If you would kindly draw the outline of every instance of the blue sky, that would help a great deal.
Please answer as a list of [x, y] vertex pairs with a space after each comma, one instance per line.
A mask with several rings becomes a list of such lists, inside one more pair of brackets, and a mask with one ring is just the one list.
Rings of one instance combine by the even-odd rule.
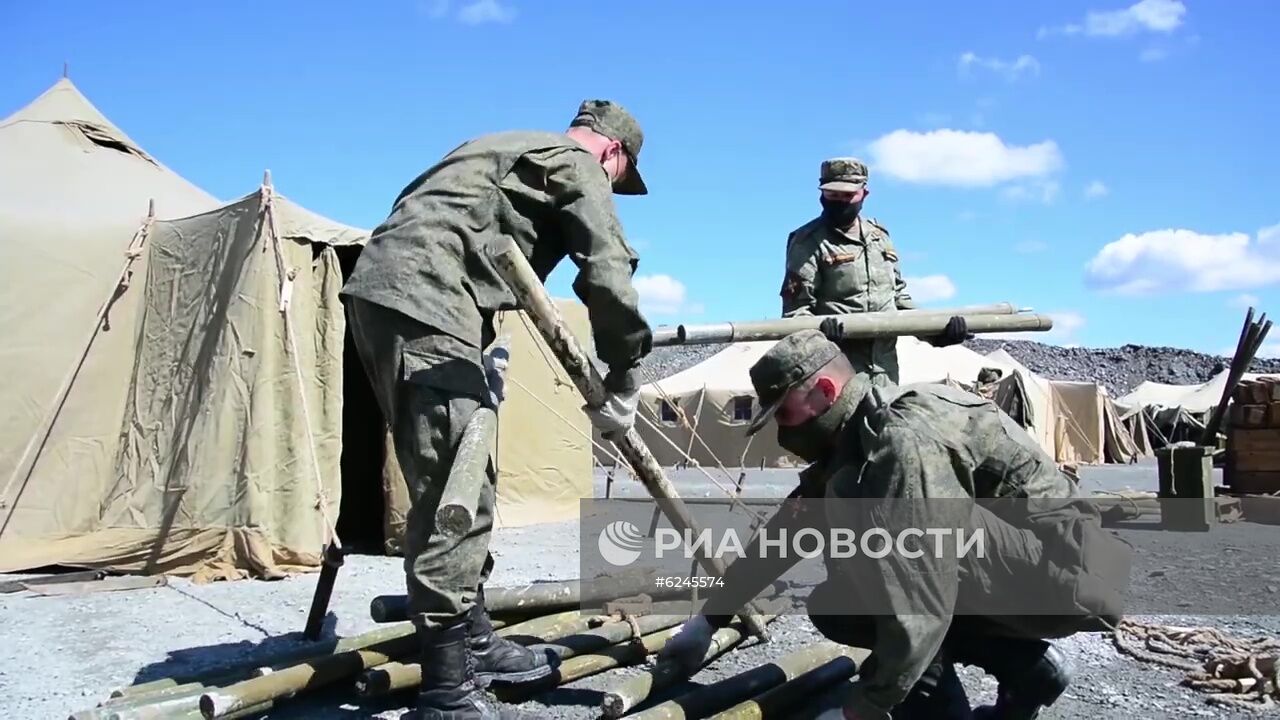
[[[0, 117], [20, 108], [58, 79], [65, 60], [74, 83], [109, 117], [159, 160], [224, 201], [253, 192], [267, 167], [280, 191], [317, 212], [366, 229], [379, 224], [403, 185], [458, 143], [484, 132], [516, 128], [561, 129], [584, 97], [609, 97], [631, 108], [647, 132], [641, 162], [651, 195], [618, 200], [623, 225], [642, 256], [638, 280], [653, 324], [775, 317], [786, 234], [817, 213], [817, 167], [824, 157], [854, 154], [872, 163], [871, 193], [864, 210], [888, 226], [915, 294], [934, 306], [1012, 301], [1056, 316], [1057, 329], [1036, 339], [1079, 345], [1164, 344], [1222, 353], [1235, 344], [1246, 302], [1271, 310], [1280, 296], [1280, 136], [1280, 54], [1273, 49], [1280, 5], [1269, 0], [1098, 0], [1046, 3], [835, 3], [605, 3], [514, 0], [425, 0], [377, 3], [302, 2], [195, 4], [136, 2], [121, 5], [4, 3], [0, 18]], [[552, 290], [568, 295], [572, 268], [553, 275]], [[1280, 357], [1280, 341], [1263, 351]]]

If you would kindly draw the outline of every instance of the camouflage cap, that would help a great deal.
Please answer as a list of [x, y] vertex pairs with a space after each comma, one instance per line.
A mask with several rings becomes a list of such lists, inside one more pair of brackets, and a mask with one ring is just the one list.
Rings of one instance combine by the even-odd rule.
[[629, 195], [647, 195], [647, 188], [638, 170], [638, 158], [644, 138], [642, 130], [633, 116], [622, 106], [607, 100], [586, 100], [580, 106], [577, 114], [570, 125], [589, 128], [611, 139], [620, 141], [630, 160], [630, 167], [624, 179], [615, 190], [618, 194]]
[[847, 192], [855, 192], [865, 186], [868, 179], [868, 170], [866, 164], [856, 158], [846, 157], [827, 159], [821, 164], [820, 173], [820, 189]]
[[787, 391], [806, 380], [832, 360], [841, 354], [839, 347], [827, 339], [819, 330], [803, 330], [789, 335], [780, 340], [753, 365], [749, 372], [761, 409], [749, 426], [747, 435], [752, 435], [761, 429], [776, 413]]

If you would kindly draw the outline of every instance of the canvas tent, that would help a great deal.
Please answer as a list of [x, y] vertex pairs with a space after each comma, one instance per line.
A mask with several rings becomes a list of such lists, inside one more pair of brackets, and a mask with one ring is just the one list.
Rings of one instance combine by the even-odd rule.
[[[35, 429], [48, 414], [61, 384], [77, 361], [100, 308], [121, 281], [126, 249], [145, 221], [150, 198], [162, 217], [179, 217], [214, 208], [218, 201], [154, 160], [108, 121], [69, 81], [64, 78], [24, 108], [0, 122], [0, 332], [5, 346], [0, 352], [0, 460], [0, 491], [12, 477]], [[94, 397], [82, 397], [85, 408], [103, 405], [118, 397], [122, 389], [103, 384], [97, 373], [103, 369], [91, 364], [80, 371]], [[127, 354], [131, 340], [124, 331], [99, 340], [113, 345], [110, 354]], [[92, 433], [78, 451], [91, 454], [101, 437]]]
[[[349, 342], [338, 292], [368, 233], [325, 219], [287, 200], [265, 183], [259, 191], [220, 207], [207, 195], [206, 210], [176, 219], [115, 220], [113, 224], [61, 226], [53, 207], [79, 218], [79, 196], [67, 195], [43, 209], [50, 217], [12, 212], [9, 194], [3, 195], [0, 241], [6, 252], [67, 248], [59, 257], [114, 266], [76, 308], [61, 308], [68, 292], [33, 275], [37, 269], [56, 282], [60, 266], [26, 265], [26, 316], [4, 315], [0, 333], [31, 339], [26, 357], [0, 354], [9, 374], [5, 392], [23, 392], [42, 400], [65, 387], [59, 403], [27, 401], [30, 416], [3, 429], [7, 484], [0, 495], [0, 571], [17, 571], [54, 563], [211, 577], [265, 576], [313, 568], [331, 522], [345, 541], [368, 534], [395, 551], [408, 503], [402, 477], [388, 456], [386, 431]], [[508, 396], [500, 412], [497, 463], [501, 479], [497, 523], [510, 525], [575, 516], [578, 498], [591, 494], [591, 457], [580, 401], [522, 315], [509, 313], [500, 318], [501, 331], [513, 337]], [[92, 209], [99, 193], [118, 191], [115, 158], [82, 186], [70, 184]], [[585, 308], [563, 301], [560, 308], [577, 334], [589, 340]], [[40, 328], [40, 313], [53, 306], [67, 315], [62, 328]], [[117, 204], [145, 205], [146, 186]], [[0, 167], [0, 188], [16, 188], [7, 165]], [[108, 135], [104, 148], [118, 153], [124, 136]], [[96, 322], [95, 312], [106, 296], [109, 322]], [[131, 259], [128, 273], [119, 273], [123, 257]]]
[[[1183, 385], [1149, 382], [1143, 382], [1116, 402], [1128, 407], [1181, 408], [1191, 413], [1202, 413], [1212, 410], [1219, 402], [1229, 376], [1229, 370], [1223, 370], [1205, 383]], [[1268, 377], [1280, 377], [1280, 376], [1245, 373], [1242, 377], [1242, 381]]]
[[[986, 391], [1003, 408], [1016, 408], [1030, 435], [1058, 462], [1090, 463], [1127, 462], [1151, 453], [1148, 444], [1135, 442], [1134, 432], [1101, 386], [1093, 383], [1061, 383], [1040, 378], [1001, 349], [984, 356], [962, 346], [938, 348], [911, 336], [898, 339], [901, 384], [940, 382], [970, 388], [983, 368], [1000, 369], [1004, 376]], [[777, 446], [774, 432], [766, 431], [746, 439], [745, 426], [758, 408], [748, 369], [773, 345], [772, 341], [733, 344], [699, 364], [641, 388], [641, 416], [637, 429], [661, 464], [674, 466], [691, 460], [701, 466], [789, 466], [798, 462]], [[596, 457], [605, 466], [615, 462], [603, 449]]]

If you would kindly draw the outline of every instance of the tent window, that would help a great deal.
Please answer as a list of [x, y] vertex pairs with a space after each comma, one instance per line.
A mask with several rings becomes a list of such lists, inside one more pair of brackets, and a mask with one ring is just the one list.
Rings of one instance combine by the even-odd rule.
[[659, 403], [659, 416], [662, 423], [674, 425], [678, 423], [678, 414], [676, 410], [671, 404], [664, 400]]
[[733, 399], [732, 410], [734, 421], [750, 421], [752, 417], [753, 403], [753, 398], [750, 396], [738, 396]]

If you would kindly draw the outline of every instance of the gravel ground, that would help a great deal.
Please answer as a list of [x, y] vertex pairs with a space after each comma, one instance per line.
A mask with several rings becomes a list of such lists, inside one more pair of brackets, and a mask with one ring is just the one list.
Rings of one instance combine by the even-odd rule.
[[[1230, 358], [1175, 348], [1131, 345], [1115, 348], [1068, 348], [1021, 340], [996, 340], [980, 337], [966, 343], [967, 347], [983, 355], [1002, 348], [1034, 372], [1049, 379], [1094, 382], [1104, 385], [1116, 398], [1146, 380], [1174, 384], [1193, 384], [1207, 381], [1229, 365]], [[645, 381], [670, 375], [692, 366], [723, 349], [725, 345], [657, 347], [643, 364], [650, 374]], [[1255, 359], [1250, 371], [1257, 373], [1280, 373], [1280, 359]]]
[[[57, 598], [0, 595], [0, 626], [6, 630], [0, 649], [0, 718], [64, 718], [72, 711], [91, 707], [118, 686], [243, 662], [302, 644], [299, 637], [316, 579], [312, 574], [274, 582], [246, 581], [197, 586], [177, 578], [162, 588]], [[1136, 547], [1135, 588], [1143, 598], [1172, 597], [1201, 609], [1224, 597], [1239, 597], [1280, 582], [1274, 559], [1280, 547], [1280, 528], [1237, 522], [1208, 533], [1155, 533], [1136, 525], [1117, 531]], [[1205, 703], [1204, 696], [1179, 686], [1180, 673], [1118, 655], [1107, 636], [1081, 635], [1059, 642], [1075, 665], [1076, 681], [1046, 718], [1206, 717], [1259, 717], [1248, 710], [1226, 711]], [[498, 565], [492, 582], [495, 586], [578, 576], [577, 521], [498, 530], [493, 544]], [[355, 556], [342, 568], [331, 606], [329, 633], [345, 636], [373, 629], [367, 610], [370, 597], [402, 588], [401, 566], [398, 558]], [[789, 615], [771, 625], [774, 641], [766, 646], [744, 647], [721, 658], [692, 678], [698, 685], [729, 676], [818, 638], [806, 617]], [[338, 688], [282, 704], [269, 718], [399, 718], [411, 698], [401, 697], [366, 706], [355, 704], [348, 690]], [[524, 703], [522, 707], [543, 718], [597, 718], [601, 693], [634, 667], [587, 678]], [[1239, 614], [1202, 617], [1173, 614], [1150, 619], [1177, 625], [1214, 625], [1245, 635], [1280, 634], [1280, 616]], [[1105, 467], [1081, 468], [1085, 487], [1151, 489], [1155, 475], [1151, 466]], [[784, 495], [794, 484], [794, 471], [749, 471], [746, 494], [759, 497]], [[995, 683], [973, 667], [962, 669], [962, 677], [974, 704], [993, 699]], [[671, 476], [685, 496], [695, 497], [710, 493], [706, 479], [696, 471], [676, 471]], [[644, 491], [625, 480], [614, 484], [614, 495], [637, 495]], [[834, 692], [818, 702], [838, 702]]]

